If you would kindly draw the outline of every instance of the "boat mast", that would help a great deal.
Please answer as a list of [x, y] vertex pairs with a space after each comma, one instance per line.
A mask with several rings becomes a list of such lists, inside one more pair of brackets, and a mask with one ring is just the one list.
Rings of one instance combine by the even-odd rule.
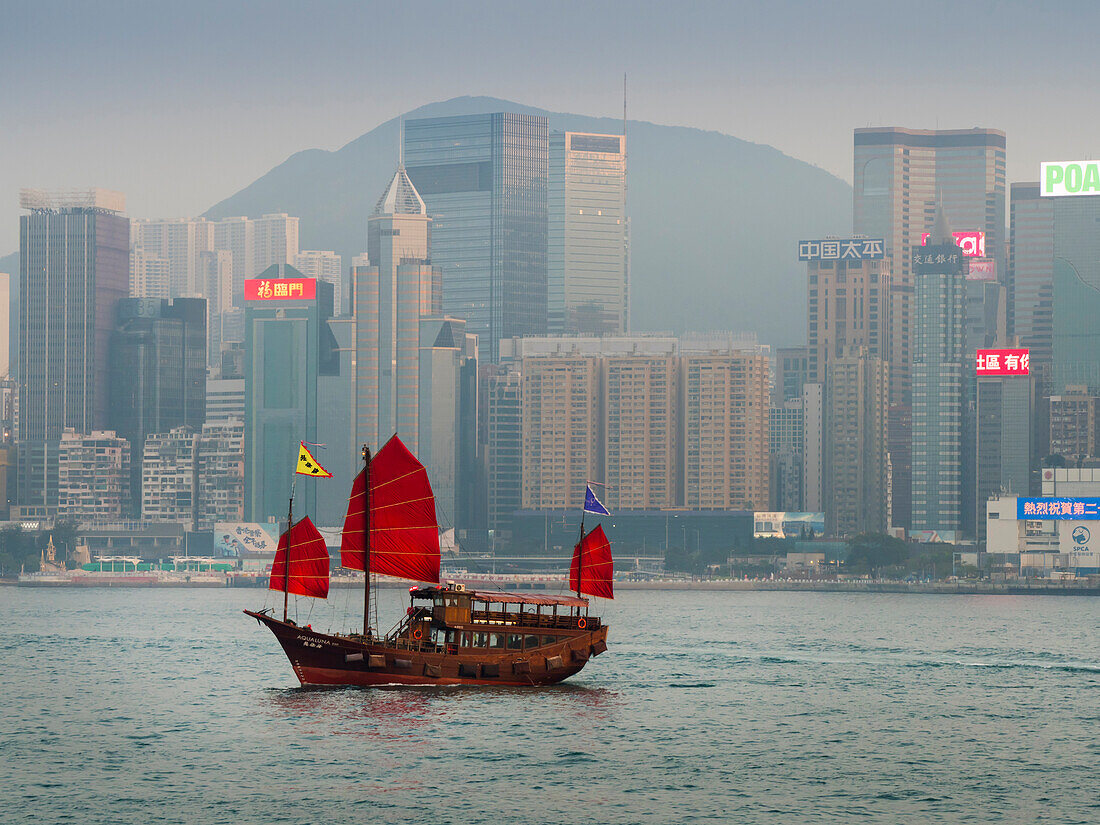
[[582, 516], [580, 526], [580, 531], [576, 551], [578, 565], [577, 570], [577, 597], [580, 598], [581, 594], [581, 581], [583, 566], [584, 552], [582, 547], [584, 535], [584, 516], [585, 512], [582, 506]]
[[372, 458], [369, 446], [364, 445], [362, 449], [364, 464], [364, 532], [363, 536], [365, 584], [364, 595], [364, 637], [370, 637], [369, 617], [371, 589], [370, 580], [371, 557], [370, 538], [370, 465]]
[[296, 482], [296, 478], [292, 481], [292, 486], [288, 508], [288, 516], [286, 538], [286, 552], [284, 560], [284, 612], [283, 621], [287, 623], [288, 615], [289, 577], [289, 571], [291, 552], [291, 529], [293, 525], [292, 516], [294, 489]]

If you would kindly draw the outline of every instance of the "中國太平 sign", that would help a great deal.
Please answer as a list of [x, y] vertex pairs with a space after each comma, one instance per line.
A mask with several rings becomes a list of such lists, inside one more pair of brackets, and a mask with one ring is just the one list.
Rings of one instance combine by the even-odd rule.
[[311, 278], [296, 278], [294, 279], [245, 279], [244, 284], [244, 300], [291, 300], [316, 299], [316, 280]]
[[1100, 497], [1055, 498], [1022, 498], [1017, 498], [1017, 520], [1100, 520]]
[[880, 259], [884, 257], [884, 239], [849, 238], [851, 239], [828, 239], [799, 241], [798, 251], [799, 261], [820, 260], [847, 260]]
[[1100, 161], [1090, 160], [1091, 161], [1040, 162], [1040, 195], [1045, 197], [1058, 196], [1073, 196], [1100, 195]]
[[976, 375], [981, 376], [1029, 376], [1029, 349], [979, 349], [976, 353]]

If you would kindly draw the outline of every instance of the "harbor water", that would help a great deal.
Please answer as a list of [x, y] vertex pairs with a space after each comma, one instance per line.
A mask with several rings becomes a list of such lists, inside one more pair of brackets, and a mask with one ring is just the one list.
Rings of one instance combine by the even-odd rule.
[[[535, 690], [479, 688], [303, 689], [271, 635], [239, 611], [283, 601], [257, 590], [0, 589], [0, 615], [7, 630], [0, 642], [0, 822], [69, 823], [849, 823], [1097, 823], [1100, 815], [1100, 600], [1085, 597], [965, 596], [762, 592], [627, 592], [597, 607], [611, 627], [608, 651], [563, 685]], [[298, 620], [321, 630], [358, 625], [359, 593], [339, 590], [329, 604], [297, 604]], [[404, 593], [391, 590], [378, 594], [383, 630], [405, 611]]]

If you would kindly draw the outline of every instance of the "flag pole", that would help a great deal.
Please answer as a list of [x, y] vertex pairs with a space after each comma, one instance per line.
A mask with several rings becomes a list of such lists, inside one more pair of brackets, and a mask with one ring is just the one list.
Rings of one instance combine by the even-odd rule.
[[289, 574], [291, 551], [291, 529], [293, 525], [292, 515], [293, 511], [293, 503], [296, 484], [296, 473], [293, 479], [288, 508], [288, 514], [286, 551], [284, 561], [284, 611], [283, 622], [286, 623], [288, 618]]

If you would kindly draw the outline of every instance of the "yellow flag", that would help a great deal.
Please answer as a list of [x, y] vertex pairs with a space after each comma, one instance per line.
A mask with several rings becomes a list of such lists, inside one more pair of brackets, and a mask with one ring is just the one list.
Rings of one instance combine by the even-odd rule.
[[323, 468], [317, 461], [307, 448], [304, 442], [300, 442], [300, 449], [295, 473], [320, 478], [331, 478], [333, 475]]

